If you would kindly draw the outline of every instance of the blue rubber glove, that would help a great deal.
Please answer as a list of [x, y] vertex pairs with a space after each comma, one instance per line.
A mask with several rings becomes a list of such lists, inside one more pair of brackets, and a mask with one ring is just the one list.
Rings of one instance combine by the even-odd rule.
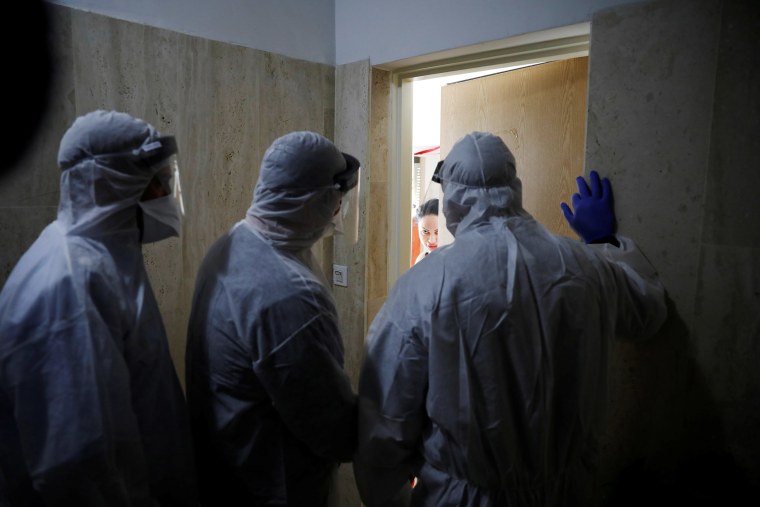
[[601, 179], [596, 171], [590, 171], [590, 187], [581, 175], [576, 180], [579, 192], [572, 195], [572, 202], [574, 213], [566, 203], [561, 203], [561, 208], [567, 221], [572, 228], [582, 239], [586, 243], [608, 243], [619, 244], [615, 238], [616, 223], [612, 198], [611, 184], [607, 178]]

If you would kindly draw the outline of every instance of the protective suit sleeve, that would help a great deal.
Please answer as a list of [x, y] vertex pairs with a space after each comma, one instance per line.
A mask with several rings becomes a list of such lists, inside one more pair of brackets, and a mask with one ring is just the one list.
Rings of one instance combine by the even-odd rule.
[[409, 505], [412, 490], [410, 480], [422, 464], [422, 457], [419, 450], [422, 440], [422, 433], [427, 421], [425, 406], [428, 381], [428, 357], [423, 343], [416, 335], [401, 328], [398, 321], [391, 319], [390, 315], [403, 316], [388, 309], [395, 303], [390, 299], [375, 319], [369, 333], [367, 353], [362, 369], [359, 387], [359, 443], [354, 462], [355, 477], [362, 500], [368, 507]]
[[630, 338], [645, 338], [653, 336], [661, 327], [667, 316], [664, 287], [659, 280], [656, 269], [638, 248], [634, 241], [623, 236], [616, 235], [620, 247], [607, 243], [588, 246], [616, 265], [617, 269], [613, 271], [615, 289], [618, 293], [618, 315], [616, 331], [619, 336]]
[[342, 363], [342, 343], [334, 312], [318, 311], [318, 307], [329, 303], [325, 300], [315, 305], [306, 301], [290, 301], [269, 309], [265, 319], [270, 322], [299, 322], [298, 328], [272, 350], [253, 362], [254, 372], [268, 394], [276, 410], [289, 430], [319, 456], [341, 462], [351, 461], [356, 443], [356, 397]]
[[23, 337], [16, 348], [0, 352], [3, 392], [13, 407], [20, 448], [34, 487], [48, 506], [151, 505], [144, 454], [136, 419], [131, 409], [129, 374], [120, 350], [126, 326], [119, 304], [124, 295], [107, 289], [115, 284], [95, 274], [88, 278], [89, 292], [67, 279], [46, 291], [45, 297], [15, 303], [19, 308], [26, 303], [28, 307], [21, 318], [3, 327], [8, 337]]

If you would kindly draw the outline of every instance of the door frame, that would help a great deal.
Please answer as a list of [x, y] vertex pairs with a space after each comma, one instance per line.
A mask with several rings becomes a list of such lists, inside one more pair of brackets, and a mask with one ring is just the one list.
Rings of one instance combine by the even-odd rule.
[[412, 84], [414, 80], [424, 77], [453, 75], [468, 72], [553, 61], [589, 55], [590, 22], [578, 24], [514, 37], [399, 61], [376, 67], [390, 72], [390, 101], [388, 197], [388, 217], [387, 287], [388, 293], [401, 275], [410, 268], [411, 239], [409, 232], [409, 218], [411, 214], [411, 176], [413, 155], [412, 142]]

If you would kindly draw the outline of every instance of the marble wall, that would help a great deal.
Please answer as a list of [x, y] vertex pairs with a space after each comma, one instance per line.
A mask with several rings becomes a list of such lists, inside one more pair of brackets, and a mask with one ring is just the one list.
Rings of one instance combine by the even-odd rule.
[[367, 221], [368, 236], [367, 245], [367, 316], [365, 333], [387, 297], [388, 287], [388, 257], [389, 239], [388, 206], [390, 189], [389, 174], [389, 153], [391, 98], [391, 77], [390, 72], [373, 67], [371, 76], [370, 127], [370, 156], [372, 167], [370, 185], [372, 190], [368, 197], [368, 215], [372, 219]]
[[55, 77], [46, 115], [21, 160], [0, 179], [0, 286], [2, 286], [21, 255], [31, 244], [46, 225], [55, 219], [59, 198], [59, 171], [56, 164], [59, 141], [75, 116], [73, 92], [73, 74], [70, 15], [68, 9], [53, 9], [51, 22], [51, 45], [57, 50], [54, 62]]
[[[367, 279], [367, 249], [371, 237], [368, 200], [373, 191], [372, 178], [374, 162], [370, 157], [369, 117], [370, 111], [370, 65], [368, 59], [349, 64], [339, 65], [336, 70], [335, 87], [335, 142], [362, 162], [357, 194], [352, 197], [358, 200], [359, 221], [356, 239], [349, 239], [351, 235], [335, 235], [333, 241], [334, 245], [332, 258], [334, 263], [348, 266], [348, 286], [332, 286], [341, 321], [345, 348], [345, 368], [351, 378], [355, 390], [358, 386], [358, 381], [364, 349]], [[333, 507], [361, 506], [351, 464], [343, 464], [338, 469], [338, 485], [330, 502]]]
[[[57, 207], [59, 173], [55, 164], [59, 139], [76, 116], [97, 108], [119, 109], [151, 122], [163, 133], [177, 136], [185, 208], [182, 236], [145, 247], [146, 264], [164, 316], [178, 373], [183, 379], [185, 331], [196, 270], [206, 250], [215, 238], [243, 217], [250, 204], [261, 158], [266, 148], [277, 137], [293, 130], [312, 130], [334, 138], [335, 68], [123, 21], [65, 7], [52, 6], [57, 75], [52, 105], [35, 144], [21, 163], [0, 185], [0, 282], [4, 282], [16, 261], [46, 224], [54, 219]], [[346, 152], [361, 151], [365, 146], [341, 146]], [[323, 252], [323, 244], [314, 249]]]
[[[56, 161], [59, 140], [75, 117], [98, 108], [122, 110], [154, 124], [162, 133], [177, 136], [185, 213], [181, 237], [144, 246], [146, 265], [167, 329], [171, 352], [180, 380], [184, 383], [185, 335], [196, 271], [209, 245], [244, 215], [250, 204], [262, 156], [273, 139], [293, 130], [314, 130], [334, 140], [341, 150], [353, 154], [363, 162], [360, 210], [366, 223], [366, 200], [369, 193], [370, 166], [368, 158], [369, 61], [335, 67], [172, 32], [60, 6], [52, 6], [56, 73], [50, 111], [25, 159], [0, 182], [0, 286], [21, 255], [57, 213], [59, 176]], [[351, 285], [335, 289], [346, 349], [346, 368], [356, 385], [364, 341], [365, 315], [366, 225], [362, 226], [357, 243], [349, 245], [339, 237], [321, 240], [313, 250], [328, 274], [334, 261], [349, 266]], [[360, 504], [350, 465], [341, 467], [332, 504], [340, 507]]]
[[635, 239], [659, 270], [668, 291], [671, 314], [663, 332], [654, 340], [643, 344], [619, 343], [611, 360], [610, 425], [602, 443], [603, 468], [599, 486], [614, 502], [634, 498], [642, 505], [670, 498], [684, 504], [707, 498], [732, 506], [732, 496], [744, 488], [760, 486], [760, 369], [760, 202], [755, 195], [760, 185], [758, 165], [760, 82], [757, 71], [760, 66], [760, 9], [755, 1], [674, 0], [642, 3], [598, 12], [592, 20], [586, 166], [609, 176], [613, 184], [620, 232]]

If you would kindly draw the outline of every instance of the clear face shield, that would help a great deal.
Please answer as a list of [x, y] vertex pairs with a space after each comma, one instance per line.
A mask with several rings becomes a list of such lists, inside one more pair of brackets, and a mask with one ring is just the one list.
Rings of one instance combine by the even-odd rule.
[[155, 175], [162, 185], [167, 194], [173, 197], [176, 201], [180, 214], [184, 216], [184, 209], [177, 156], [177, 147], [175, 138], [172, 136], [166, 136], [140, 147], [138, 155], [148, 164], [157, 168]]
[[169, 136], [161, 138], [143, 145], [133, 153], [145, 163], [153, 172], [153, 178], [139, 203], [142, 212], [140, 226], [142, 243], [152, 243], [171, 237], [179, 237], [181, 230], [181, 218], [184, 214], [184, 205], [182, 199], [177, 158], [177, 150], [175, 138]]
[[346, 160], [347, 168], [334, 176], [334, 183], [336, 187], [342, 194], [340, 205], [333, 219], [334, 229], [334, 233], [343, 237], [346, 242], [350, 245], [354, 245], [358, 240], [359, 218], [360, 163], [356, 158], [343, 152], [343, 155]]
[[[439, 173], [444, 160], [440, 160], [437, 164], [425, 193], [424, 199], [417, 212], [417, 218], [418, 230], [420, 237], [421, 249], [429, 250], [434, 249], [454, 242], [454, 236], [447, 230], [445, 216], [442, 211], [443, 195]], [[431, 226], [436, 226], [437, 233], [435, 238], [431, 238]]]

